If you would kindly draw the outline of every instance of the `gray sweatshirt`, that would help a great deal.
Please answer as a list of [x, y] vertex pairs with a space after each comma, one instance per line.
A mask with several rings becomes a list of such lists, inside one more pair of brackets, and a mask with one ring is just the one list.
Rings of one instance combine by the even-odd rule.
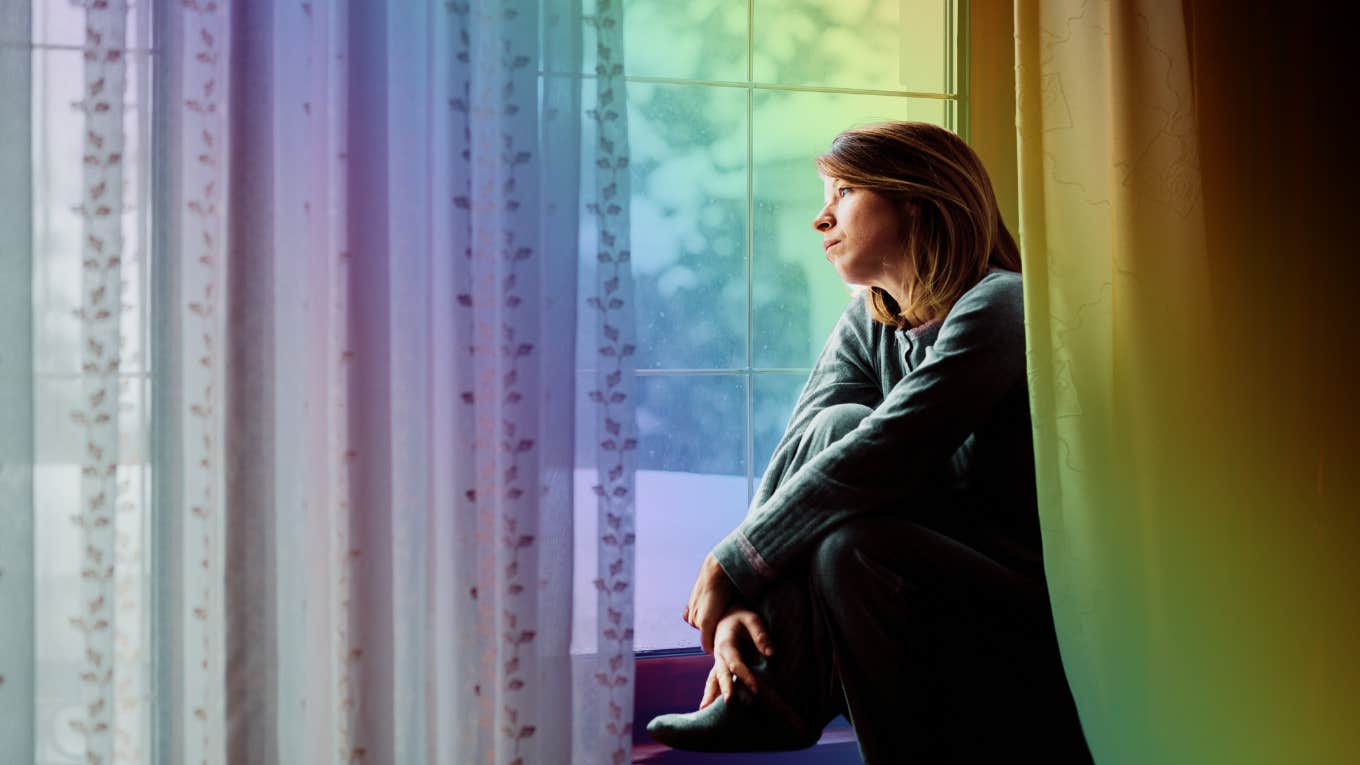
[[[1019, 273], [994, 268], [959, 299], [945, 319], [902, 331], [872, 320], [866, 305], [867, 291], [855, 296], [841, 316], [817, 360], [743, 522], [714, 548], [713, 553], [742, 596], [756, 598], [787, 571], [803, 563], [825, 533], [858, 513], [894, 513], [950, 535], [1026, 575], [1043, 580], [1027, 384], [1022, 282]], [[858, 427], [798, 467], [790, 463], [803, 433], [819, 410], [841, 402], [856, 402], [874, 408]]]

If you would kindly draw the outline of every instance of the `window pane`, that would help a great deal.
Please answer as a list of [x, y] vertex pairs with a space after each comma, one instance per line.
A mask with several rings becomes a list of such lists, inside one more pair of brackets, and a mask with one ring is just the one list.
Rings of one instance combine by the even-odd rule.
[[[884, 120], [921, 120], [955, 129], [955, 102], [947, 98], [918, 98], [780, 89], [780, 85], [952, 94], [955, 4], [952, 0], [752, 0], [752, 88], [629, 82], [632, 266], [635, 277], [639, 370], [751, 370], [734, 374], [644, 374], [637, 377], [639, 446], [637, 455], [636, 650], [696, 646], [697, 633], [679, 618], [702, 556], [743, 519], [750, 497], [749, 469], [759, 481], [784, 430], [812, 363], [853, 293], [826, 261], [811, 220], [823, 203], [813, 159], [846, 127]], [[625, 0], [625, 68], [628, 76], [745, 83], [747, 79], [747, 3]], [[577, 547], [593, 545], [593, 535], [578, 511]], [[593, 40], [587, 38], [587, 72], [593, 71]]]
[[[661, 77], [718, 81], [745, 81], [747, 73], [747, 35], [748, 15], [746, 3], [729, 0], [625, 0], [623, 8], [625, 49], [625, 71], [629, 76]], [[587, 52], [588, 72], [594, 71], [594, 46], [592, 40]]]
[[808, 372], [786, 374], [766, 373], [753, 376], [753, 408], [755, 485], [758, 485], [767, 468], [775, 447], [784, 433], [800, 392], [807, 381]]
[[706, 553], [745, 517], [747, 493], [746, 462], [746, 383], [744, 375], [639, 376], [637, 503], [635, 648], [641, 650], [697, 645], [697, 633], [679, 618], [698, 568]]
[[956, 101], [947, 99], [913, 99], [907, 99], [910, 103], [911, 119], [941, 126], [956, 132]]
[[810, 225], [822, 203], [823, 189], [813, 161], [839, 132], [850, 127], [879, 121], [910, 119], [933, 121], [940, 113], [941, 100], [828, 93], [759, 90], [754, 103], [754, 196], [752, 364], [758, 368], [809, 368], [852, 293], [826, 259], [820, 236]]
[[745, 515], [747, 488], [746, 477], [638, 470], [636, 482], [639, 506], [646, 509], [636, 515], [635, 651], [698, 646], [698, 632], [681, 620], [681, 616], [701, 562], [712, 547], [737, 525]]
[[735, 368], [745, 366], [746, 304], [746, 92], [740, 89], [682, 85], [630, 83], [628, 89], [631, 196], [631, 245], [638, 323], [638, 368]]
[[687, 472], [700, 474], [746, 476], [746, 420], [745, 377], [741, 375], [638, 376], [638, 404], [637, 417], [639, 446], [638, 469]]
[[755, 0], [753, 76], [756, 82], [935, 93], [948, 93], [954, 64], [945, 57], [955, 45], [945, 20], [954, 18], [953, 3], [948, 0], [836, 0]]

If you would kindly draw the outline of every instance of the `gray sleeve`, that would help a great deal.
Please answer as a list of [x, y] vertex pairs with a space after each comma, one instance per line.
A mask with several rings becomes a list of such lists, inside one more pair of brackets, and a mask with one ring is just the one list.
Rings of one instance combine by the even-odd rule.
[[[960, 298], [942, 324], [933, 347], [924, 362], [898, 382], [880, 404], [857, 428], [812, 458], [775, 487], [712, 552], [743, 596], [755, 597], [768, 588], [780, 572], [830, 530], [855, 513], [887, 505], [910, 514], [909, 487], [955, 451], [971, 432], [977, 431], [1002, 398], [1026, 373], [1022, 291], [1018, 274], [1014, 278], [986, 279]], [[840, 373], [858, 377], [853, 370]]]
[[784, 482], [791, 467], [790, 463], [805, 432], [814, 418], [825, 408], [842, 403], [858, 403], [873, 408], [883, 400], [882, 384], [874, 363], [875, 327], [866, 305], [865, 292], [861, 292], [847, 306], [827, 339], [797, 400], [785, 430], [774, 450], [748, 512], [753, 512], [765, 502], [776, 487]]

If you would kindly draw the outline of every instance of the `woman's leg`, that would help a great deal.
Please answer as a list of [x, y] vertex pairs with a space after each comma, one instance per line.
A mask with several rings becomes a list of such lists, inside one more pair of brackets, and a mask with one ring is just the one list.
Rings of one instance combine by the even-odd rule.
[[[813, 592], [810, 569], [805, 567], [786, 572], [774, 587], [754, 602], [744, 604], [760, 614], [776, 647], [774, 655], [766, 661], [753, 650], [743, 657], [754, 667], [761, 667], [761, 680], [777, 697], [777, 703], [788, 706], [808, 728], [819, 731], [835, 717], [845, 712], [843, 693], [835, 671], [830, 628]], [[790, 474], [837, 440], [854, 429], [873, 409], [859, 404], [839, 404], [826, 407], [809, 423], [787, 468]]]
[[771, 657], [763, 657], [750, 646], [743, 653], [743, 659], [756, 674], [760, 688], [759, 699], [780, 708], [785, 719], [790, 721], [791, 740], [806, 740], [808, 744], [814, 743], [824, 727], [837, 716], [845, 713], [844, 696], [834, 665], [834, 649], [830, 629], [816, 600], [808, 571], [803, 570], [790, 573], [755, 602], [744, 604], [758, 612], [769, 631], [776, 650]]
[[[1045, 590], [952, 538], [897, 517], [865, 515], [834, 530], [820, 544], [807, 569], [788, 572], [773, 589], [749, 606], [762, 615], [777, 649], [766, 663], [752, 651], [745, 657], [759, 672], [764, 697], [773, 694], [805, 723], [805, 730], [765, 731], [764, 742], [807, 741], [807, 726], [818, 731], [839, 713], [849, 714], [866, 764], [921, 762], [986, 762], [1003, 753], [1041, 752], [1041, 762], [1090, 763], [1060, 662]], [[858, 425], [871, 408], [845, 403], [824, 409], [810, 424], [788, 469], [790, 473]], [[692, 742], [702, 742], [706, 734], [693, 728], [684, 734]], [[922, 502], [940, 502], [923, 494]]]
[[797, 750], [815, 745], [827, 723], [844, 711], [842, 691], [834, 670], [831, 639], [812, 598], [809, 576], [805, 573], [785, 578], [755, 602], [742, 604], [758, 612], [771, 633], [775, 648], [773, 655], [764, 657], [750, 645], [741, 646], [742, 660], [758, 680], [756, 694], [738, 681], [729, 701], [719, 697], [700, 711], [659, 716], [650, 721], [646, 729], [653, 739], [675, 749], [711, 752], [747, 752]]
[[865, 763], [984, 762], [1001, 756], [1010, 761], [1033, 753], [1041, 762], [1066, 763], [1091, 762], [1060, 663], [1045, 589], [951, 538], [900, 517], [879, 514], [859, 517], [835, 529], [819, 544], [812, 563], [812, 581], [818, 609], [828, 623], [837, 672]]
[[[822, 728], [844, 710], [844, 695], [835, 671], [830, 631], [814, 595], [809, 571], [805, 565], [801, 570], [787, 570], [776, 585], [758, 599], [741, 604], [759, 613], [771, 636], [776, 652], [765, 658], [748, 645], [743, 649], [743, 659], [758, 677], [759, 693], [753, 700], [738, 691], [731, 706], [720, 699], [702, 712], [660, 716], [649, 723], [648, 731], [655, 739], [676, 748], [704, 751], [753, 751], [803, 748], [816, 742]], [[872, 410], [867, 406], [848, 404], [829, 407], [816, 416], [805, 431], [787, 468], [789, 474], [830, 444], [855, 428]]]

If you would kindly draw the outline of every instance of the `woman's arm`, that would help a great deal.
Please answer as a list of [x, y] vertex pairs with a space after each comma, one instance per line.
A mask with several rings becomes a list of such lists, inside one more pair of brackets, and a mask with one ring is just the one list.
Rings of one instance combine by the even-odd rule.
[[788, 477], [790, 463], [809, 424], [824, 408], [841, 403], [858, 403], [873, 408], [883, 400], [881, 376], [875, 368], [874, 349], [881, 339], [873, 335], [892, 331], [871, 321], [865, 302], [867, 291], [862, 291], [851, 300], [827, 339], [798, 398], [785, 430], [775, 448], [748, 510], [748, 515], [755, 512]]
[[[839, 403], [859, 403], [872, 408], [882, 400], [882, 384], [876, 366], [874, 350], [882, 345], [887, 328], [872, 321], [865, 306], [865, 293], [859, 293], [847, 306], [827, 340], [801, 392], [784, 433], [776, 447], [748, 512], [748, 520], [786, 480], [796, 477], [794, 460], [801, 439], [813, 419], [825, 408]], [[736, 592], [726, 568], [710, 553], [703, 561], [682, 615], [683, 620], [700, 630], [700, 644], [705, 652], [711, 652], [716, 625], [731, 606]]]
[[[835, 526], [854, 513], [886, 507], [910, 515], [912, 486], [955, 452], [968, 435], [981, 427], [1007, 392], [1025, 380], [1026, 369], [1022, 290], [1019, 273], [994, 272], [961, 297], [941, 326], [934, 346], [924, 362], [899, 381], [877, 408], [852, 431], [812, 458], [760, 500], [740, 526], [714, 548], [713, 555], [741, 594], [753, 598], [765, 590], [788, 564]], [[843, 394], [868, 396], [868, 383], [852, 373]], [[809, 404], [823, 400], [813, 391]], [[864, 328], [852, 335], [864, 337]]]

